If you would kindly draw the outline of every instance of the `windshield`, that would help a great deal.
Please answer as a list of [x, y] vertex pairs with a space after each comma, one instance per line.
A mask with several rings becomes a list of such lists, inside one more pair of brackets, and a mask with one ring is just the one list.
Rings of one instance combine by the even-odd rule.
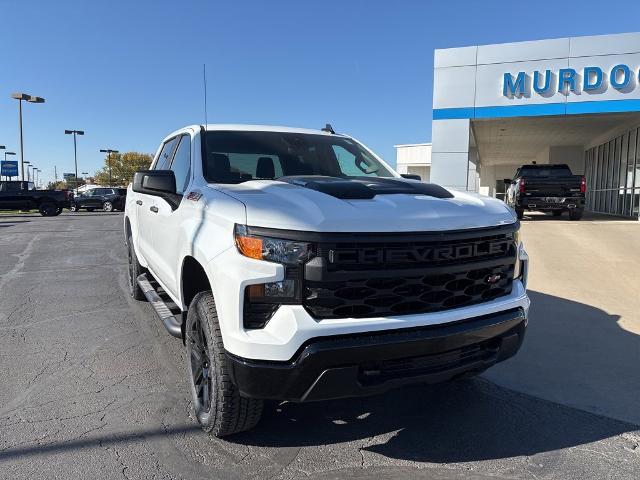
[[516, 177], [524, 176], [529, 177], [560, 177], [571, 176], [572, 173], [569, 167], [565, 165], [560, 165], [554, 166], [548, 165], [550, 166], [525, 166], [520, 169]]
[[279, 132], [227, 131], [205, 131], [206, 144], [206, 155], [203, 167], [204, 175], [208, 182], [217, 183], [237, 183], [257, 179], [276, 179], [284, 176], [299, 175], [320, 175], [345, 178], [369, 176], [378, 177], [392, 177], [396, 176], [362, 146], [353, 140], [339, 136], [314, 134]]

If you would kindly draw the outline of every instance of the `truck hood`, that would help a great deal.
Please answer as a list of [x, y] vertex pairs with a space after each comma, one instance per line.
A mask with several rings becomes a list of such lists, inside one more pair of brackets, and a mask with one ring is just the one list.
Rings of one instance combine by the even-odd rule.
[[234, 185], [218, 185], [209, 187], [222, 191], [243, 203], [246, 208], [246, 225], [292, 230], [326, 232], [404, 232], [457, 230], [497, 226], [516, 222], [515, 214], [501, 201], [488, 197], [462, 192], [446, 190], [448, 198], [440, 198], [422, 193], [379, 193], [370, 198], [342, 198], [300, 185], [279, 181], [256, 180]]

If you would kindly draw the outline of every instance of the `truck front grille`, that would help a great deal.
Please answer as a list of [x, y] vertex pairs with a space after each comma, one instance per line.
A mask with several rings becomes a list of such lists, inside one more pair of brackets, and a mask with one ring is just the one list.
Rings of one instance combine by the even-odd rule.
[[[458, 272], [419, 276], [378, 278], [370, 279], [362, 278], [337, 282], [306, 282], [304, 304], [308, 311], [316, 318], [368, 317], [412, 314], [434, 312], [471, 305], [491, 300], [510, 293], [513, 279], [513, 265], [503, 265], [490, 268], [483, 268]], [[489, 279], [500, 278], [494, 283], [489, 283]]]
[[512, 233], [515, 228], [511, 227], [511, 231], [481, 231], [472, 236], [468, 233], [405, 241], [400, 234], [383, 242], [373, 238], [342, 243], [322, 244], [318, 246], [318, 256], [306, 265], [303, 283], [302, 303], [309, 313], [316, 319], [372, 317], [405, 315], [435, 312], [478, 304], [509, 294], [512, 289], [516, 249]]

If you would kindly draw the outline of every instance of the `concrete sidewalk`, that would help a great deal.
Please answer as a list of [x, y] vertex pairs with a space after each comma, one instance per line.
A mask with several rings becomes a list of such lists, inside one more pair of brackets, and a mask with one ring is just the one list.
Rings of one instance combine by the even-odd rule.
[[529, 287], [532, 304], [529, 327], [523, 348], [516, 357], [489, 370], [484, 376], [500, 385], [542, 398], [640, 425], [640, 257], [640, 223], [608, 217], [593, 217], [577, 222], [540, 215], [531, 215], [522, 222], [523, 239], [531, 260]]

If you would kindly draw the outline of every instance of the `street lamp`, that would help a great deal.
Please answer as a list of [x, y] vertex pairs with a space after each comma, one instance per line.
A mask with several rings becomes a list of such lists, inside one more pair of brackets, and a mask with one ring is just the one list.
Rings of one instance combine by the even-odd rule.
[[114, 153], [119, 153], [119, 151], [118, 150], [106, 149], [100, 149], [100, 152], [104, 153], [108, 153], [108, 158], [109, 178], [109, 186], [112, 186], [112, 182], [111, 163], [111, 154]]
[[[3, 150], [7, 148], [3, 145], [0, 145], [0, 150]], [[1, 181], [2, 177], [0, 174], [0, 179]], [[6, 157], [5, 155], [5, 159], [6, 161]]]
[[23, 161], [22, 181], [25, 181], [24, 176], [24, 166], [26, 163], [27, 167], [27, 178], [26, 180], [28, 183], [29, 179], [29, 164], [32, 162], [28, 161]]
[[23, 142], [22, 107], [22, 101], [26, 101], [32, 103], [44, 103], [45, 99], [41, 97], [34, 96], [23, 93], [18, 92], [11, 94], [11, 98], [18, 100], [19, 104], [19, 120], [20, 142], [21, 169], [22, 182], [24, 180], [24, 147]]
[[84, 135], [84, 131], [76, 130], [65, 130], [65, 134], [73, 135], [74, 145], [74, 151], [75, 173], [75, 183], [76, 195], [78, 192], [78, 178], [77, 159], [77, 155], [76, 136], [79, 135]]

